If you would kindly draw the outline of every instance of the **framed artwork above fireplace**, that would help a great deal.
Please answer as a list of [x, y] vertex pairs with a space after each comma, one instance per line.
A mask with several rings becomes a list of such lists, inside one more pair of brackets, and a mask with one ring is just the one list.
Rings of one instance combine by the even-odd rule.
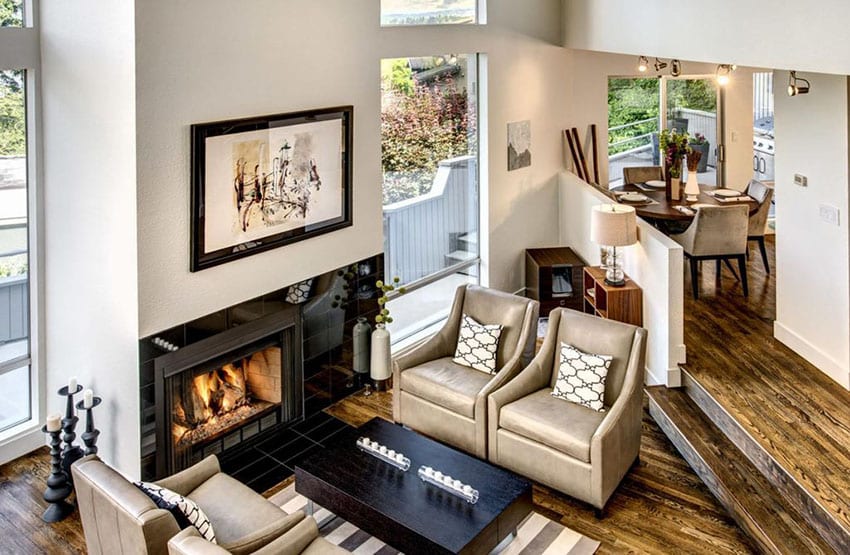
[[192, 238], [190, 268], [193, 272], [343, 228], [352, 225], [352, 187], [353, 107], [345, 106], [299, 112], [191, 125], [192, 159], [191, 229]]

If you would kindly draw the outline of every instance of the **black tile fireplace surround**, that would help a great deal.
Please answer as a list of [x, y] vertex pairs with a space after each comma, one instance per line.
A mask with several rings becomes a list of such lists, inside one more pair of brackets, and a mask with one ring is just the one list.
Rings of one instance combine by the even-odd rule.
[[[352, 329], [359, 316], [373, 319], [379, 310], [376, 281], [383, 279], [383, 255], [379, 254], [314, 278], [307, 301], [297, 305], [286, 301], [288, 287], [216, 312], [140, 340], [141, 474], [144, 481], [161, 478], [208, 454], [217, 453], [224, 469], [260, 492], [290, 476], [296, 459], [324, 445], [346, 425], [322, 412], [324, 408], [356, 391], [359, 382], [352, 372]], [[239, 409], [211, 419], [198, 418], [198, 382], [206, 392], [210, 378], [223, 387], [208, 387], [218, 393], [216, 404], [201, 395], [214, 412], [230, 403]], [[255, 359], [274, 367], [280, 357], [279, 395], [270, 394], [264, 374], [274, 374], [260, 369], [257, 379], [250, 378]], [[193, 441], [177, 441], [185, 423], [219, 420], [214, 430], [196, 430], [182, 436]], [[238, 370], [237, 388], [251, 393], [236, 403], [229, 396], [234, 390], [230, 378], [234, 369]], [[175, 398], [181, 398], [186, 407], [175, 412]], [[235, 416], [247, 414], [244, 422]]]

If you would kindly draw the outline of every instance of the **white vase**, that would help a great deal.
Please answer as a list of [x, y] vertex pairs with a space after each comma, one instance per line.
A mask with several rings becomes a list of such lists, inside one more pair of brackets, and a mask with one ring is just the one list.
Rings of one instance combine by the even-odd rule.
[[390, 347], [390, 334], [384, 324], [377, 324], [376, 329], [372, 332], [371, 343], [370, 377], [376, 384], [376, 389], [383, 389], [384, 382], [392, 376], [392, 367]]

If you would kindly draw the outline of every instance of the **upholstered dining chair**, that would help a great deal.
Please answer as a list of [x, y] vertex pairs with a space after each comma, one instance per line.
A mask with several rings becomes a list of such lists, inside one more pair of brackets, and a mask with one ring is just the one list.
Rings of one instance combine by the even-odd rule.
[[[157, 507], [154, 501], [133, 484], [93, 454], [76, 462], [72, 467], [77, 503], [79, 508], [89, 555], [166, 555], [169, 540], [181, 531], [177, 521], [171, 512]], [[157, 482], [159, 486], [169, 489], [194, 501], [206, 515], [213, 529], [220, 548], [237, 555], [253, 553], [279, 553], [284, 551], [279, 550], [260, 551], [271, 545], [280, 547], [286, 540], [274, 543], [306, 518], [303, 513], [287, 513], [235, 479], [221, 472], [217, 457], [210, 456], [190, 468]]]
[[664, 180], [662, 166], [639, 166], [637, 167], [627, 167], [623, 168], [623, 174], [624, 184], [644, 183], [651, 180]]
[[671, 238], [683, 247], [684, 255], [689, 259], [693, 297], [698, 300], [699, 295], [698, 262], [704, 260], [715, 260], [718, 278], [721, 272], [721, 261], [737, 260], [744, 297], [748, 296], [748, 289], [746, 265], [748, 218], [748, 206], [744, 204], [724, 206], [698, 205], [694, 219], [683, 233], [671, 235]]
[[765, 244], [765, 230], [774, 191], [774, 187], [754, 179], [749, 182], [746, 190], [747, 194], [759, 203], [759, 208], [755, 213], [749, 216], [749, 222], [747, 236], [748, 242], [755, 241], [758, 245], [762, 259], [764, 269], [768, 275], [770, 271]]
[[[395, 421], [433, 438], [464, 450], [480, 458], [487, 457], [487, 397], [517, 374], [533, 356], [536, 339], [539, 305], [537, 301], [474, 285], [463, 285], [457, 289], [451, 311], [445, 324], [434, 336], [413, 350], [395, 358], [393, 362], [393, 417]], [[496, 353], [495, 372], [491, 374], [454, 362], [460, 328], [464, 314], [481, 324], [499, 324], [503, 326]]]
[[[520, 374], [488, 398], [489, 460], [594, 506], [600, 515], [608, 500], [639, 455], [642, 419], [642, 397], [645, 369], [646, 329], [585, 314], [574, 310], [557, 308], [550, 313], [547, 334], [538, 354]], [[561, 344], [567, 344], [585, 353], [612, 357], [605, 381], [602, 412], [551, 395], [559, 377]]]

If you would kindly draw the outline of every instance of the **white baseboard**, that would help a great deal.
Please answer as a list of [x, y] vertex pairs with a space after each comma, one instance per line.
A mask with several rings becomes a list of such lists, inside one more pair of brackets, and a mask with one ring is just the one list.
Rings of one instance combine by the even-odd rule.
[[18, 458], [39, 448], [46, 445], [46, 437], [39, 427], [38, 429], [30, 430], [12, 438], [0, 445], [0, 466], [8, 462]]
[[794, 351], [816, 367], [821, 371], [846, 389], [850, 389], [850, 369], [844, 367], [838, 362], [792, 330], [778, 321], [774, 321], [774, 337]]

